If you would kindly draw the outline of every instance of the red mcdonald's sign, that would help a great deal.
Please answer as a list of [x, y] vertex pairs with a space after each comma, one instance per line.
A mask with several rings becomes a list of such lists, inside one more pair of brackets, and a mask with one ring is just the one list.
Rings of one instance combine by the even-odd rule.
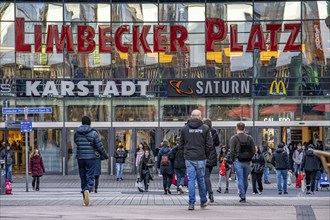
[[[77, 30], [77, 49], [74, 49], [72, 29], [70, 25], [63, 25], [60, 34], [57, 25], [48, 25], [46, 43], [46, 53], [54, 53], [53, 47], [55, 42], [56, 53], [62, 53], [65, 48], [68, 53], [92, 53], [99, 44], [99, 53], [107, 53], [112, 52], [112, 48], [108, 43], [113, 42], [117, 50], [123, 53], [132, 52], [140, 52], [140, 49], [147, 53], [151, 52], [189, 52], [185, 42], [188, 37], [188, 31], [184, 26], [178, 25], [171, 25], [169, 29], [170, 36], [169, 40], [165, 33], [168, 29], [166, 25], [153, 25], [153, 51], [147, 41], [147, 37], [152, 25], [144, 25], [140, 31], [140, 25], [132, 25], [132, 32], [129, 25], [123, 25], [118, 28], [114, 35], [114, 40], [111, 36], [112, 27], [104, 25], [98, 27], [98, 39], [94, 39], [96, 35], [93, 27], [86, 25], [78, 25]], [[214, 18], [206, 18], [205, 47], [205, 52], [215, 52], [214, 43], [225, 39], [228, 31], [227, 24], [222, 19]], [[263, 51], [267, 51], [263, 27], [259, 24], [252, 24], [249, 37], [246, 51], [250, 52], [257, 48]], [[31, 52], [31, 44], [26, 44], [24, 37], [24, 18], [16, 18], [15, 23], [15, 43], [15, 52]], [[284, 31], [291, 32], [283, 51], [297, 51], [301, 50], [301, 44], [295, 41], [301, 28], [301, 23], [294, 23], [290, 24], [284, 24]], [[266, 29], [270, 35], [269, 51], [278, 51], [278, 32], [282, 31], [282, 24], [266, 24]], [[238, 41], [237, 24], [230, 24], [230, 50], [234, 52], [243, 52], [243, 46]], [[41, 52], [42, 44], [42, 25], [35, 25], [34, 31], [35, 37], [34, 36], [35, 52]], [[123, 44], [122, 37], [125, 34], [131, 34], [133, 39], [131, 45]]]

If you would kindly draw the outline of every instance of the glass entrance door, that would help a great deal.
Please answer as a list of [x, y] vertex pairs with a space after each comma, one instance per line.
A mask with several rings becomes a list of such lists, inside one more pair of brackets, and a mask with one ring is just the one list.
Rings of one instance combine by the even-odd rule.
[[[61, 147], [62, 139], [62, 129], [57, 129], [37, 128], [28, 134], [29, 157], [33, 150], [37, 148], [42, 156], [45, 167], [47, 173], [61, 173], [62, 169], [62, 145]], [[15, 158], [15, 163], [13, 167], [13, 173], [16, 174], [25, 173], [26, 159], [25, 149], [26, 149], [25, 137], [25, 133], [21, 133], [20, 130], [14, 129], [12, 130], [8, 130], [8, 142], [14, 152]], [[0, 135], [4, 141], [4, 131], [0, 131]]]
[[127, 173], [135, 173], [136, 171], [136, 155], [135, 155], [137, 147], [140, 144], [150, 147], [150, 148], [154, 154], [156, 146], [156, 144], [155, 137], [156, 139], [156, 129], [154, 128], [150, 129], [140, 128], [116, 128], [115, 134], [116, 140], [116, 147], [117, 145], [122, 144], [127, 152], [128, 154], [124, 166], [124, 172]]
[[262, 127], [264, 128], [258, 128], [258, 134], [256, 144], [260, 146], [266, 144], [269, 148], [273, 149], [277, 149], [276, 148], [281, 141], [282, 136], [281, 132], [282, 132], [280, 128], [278, 127], [266, 127], [268, 128]]

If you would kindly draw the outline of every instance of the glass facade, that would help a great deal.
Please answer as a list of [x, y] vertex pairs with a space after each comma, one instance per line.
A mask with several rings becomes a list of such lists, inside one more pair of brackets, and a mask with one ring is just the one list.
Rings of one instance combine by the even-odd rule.
[[[330, 112], [330, 1], [191, 1], [164, 1], [160, 0], [132, 1], [99, 0], [93, 3], [75, 0], [39, 1], [1, 1], [0, 9], [0, 110], [5, 107], [3, 101], [9, 101], [9, 107], [52, 107], [52, 114], [29, 114], [28, 118], [38, 123], [40, 129], [45, 127], [45, 123], [52, 123], [68, 141], [62, 141], [60, 158], [65, 157], [69, 161], [66, 168], [75, 173], [76, 165], [71, 159], [73, 154], [72, 130], [79, 125], [82, 115], [88, 115], [102, 129], [105, 135], [111, 137], [117, 132], [132, 153], [139, 137], [135, 137], [136, 128], [152, 127], [157, 144], [171, 133], [164, 135], [161, 131], [177, 131], [189, 117], [193, 109], [200, 109], [204, 116], [210, 118], [225, 138], [222, 143], [227, 144], [236, 122], [246, 121], [249, 127], [277, 126], [271, 133], [281, 135], [280, 126], [301, 126], [297, 123], [303, 121], [310, 126], [324, 126], [324, 138], [328, 136]], [[249, 95], [181, 95], [171, 96], [168, 92], [173, 79], [178, 80], [175, 89], [179, 91], [180, 84], [186, 80], [212, 80], [213, 84], [228, 80], [251, 80], [251, 90]], [[0, 111], [0, 129], [4, 128], [6, 119], [10, 121], [22, 120], [24, 115], [4, 115]], [[261, 142], [266, 140], [269, 129], [261, 128], [251, 133]], [[221, 19], [226, 26], [209, 27], [211, 19]], [[142, 86], [131, 87], [144, 80], [148, 82], [144, 96]], [[211, 37], [216, 38], [211, 44], [212, 50], [207, 49]], [[24, 19], [24, 27], [18, 26], [18, 19]], [[27, 51], [18, 51], [17, 48], [30, 47]], [[91, 48], [90, 52], [77, 52]], [[130, 163], [134, 164], [134, 158], [129, 158]], [[108, 150], [112, 154], [111, 142]], [[132, 166], [124, 169], [132, 171]]]

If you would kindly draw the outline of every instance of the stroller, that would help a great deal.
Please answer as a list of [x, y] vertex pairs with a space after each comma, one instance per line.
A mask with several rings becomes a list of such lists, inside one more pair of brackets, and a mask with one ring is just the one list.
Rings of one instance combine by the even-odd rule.
[[329, 192], [329, 180], [326, 173], [325, 172], [321, 174], [320, 182], [320, 186], [321, 190], [324, 188], [326, 188]]

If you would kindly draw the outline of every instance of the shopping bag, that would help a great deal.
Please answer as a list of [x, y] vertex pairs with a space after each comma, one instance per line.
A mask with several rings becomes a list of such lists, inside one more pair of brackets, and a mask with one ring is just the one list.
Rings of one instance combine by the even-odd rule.
[[177, 179], [176, 174], [173, 174], [172, 180], [171, 184], [177, 186]]
[[288, 173], [287, 185], [290, 186], [292, 183], [292, 174], [289, 170]]
[[12, 186], [11, 182], [7, 179], [5, 181], [5, 193], [8, 194], [12, 194]]
[[296, 182], [296, 188], [301, 188], [301, 183], [304, 178], [304, 174], [301, 172], [300, 172], [297, 177]]
[[137, 187], [138, 188], [143, 186], [141, 180], [140, 182], [140, 178], [137, 178], [135, 183], [135, 187]]
[[226, 164], [224, 159], [221, 164], [219, 173], [221, 176], [225, 176], [226, 172]]

